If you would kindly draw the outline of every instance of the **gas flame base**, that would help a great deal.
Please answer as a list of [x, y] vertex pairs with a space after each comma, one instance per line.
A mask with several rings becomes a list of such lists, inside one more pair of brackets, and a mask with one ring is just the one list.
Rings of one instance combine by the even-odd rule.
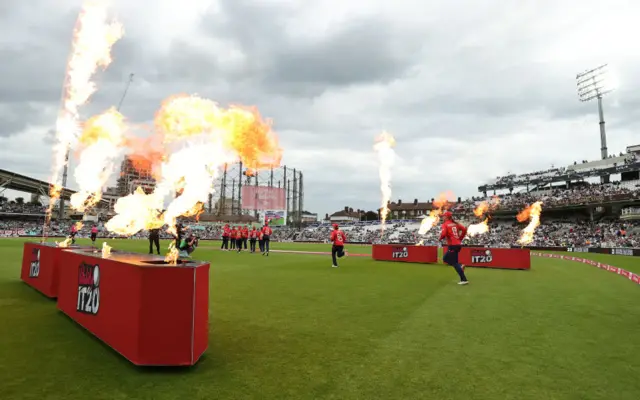
[[196, 363], [208, 347], [209, 289], [209, 264], [205, 262], [178, 260], [178, 264], [167, 264], [162, 257], [114, 251], [105, 256], [92, 250], [66, 250], [61, 252], [58, 291], [58, 309], [132, 363], [141, 366], [190, 366]]

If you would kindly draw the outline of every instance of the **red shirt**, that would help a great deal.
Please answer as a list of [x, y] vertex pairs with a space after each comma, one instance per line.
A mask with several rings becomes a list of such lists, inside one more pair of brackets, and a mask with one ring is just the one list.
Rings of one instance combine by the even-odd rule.
[[242, 236], [243, 238], [247, 238], [248, 236], [248, 230], [247, 228], [243, 228], [242, 231]]
[[268, 226], [264, 226], [262, 229], [262, 231], [263, 235], [270, 236], [272, 233], [272, 229]]
[[334, 243], [333, 244], [337, 246], [343, 246], [346, 241], [346, 235], [343, 231], [339, 230], [335, 230], [331, 232], [330, 240]]
[[442, 225], [442, 229], [440, 237], [440, 240], [446, 239], [448, 245], [461, 245], [467, 231], [466, 227], [461, 224], [451, 220], [447, 220]]
[[223, 232], [222, 237], [229, 237], [231, 233], [231, 229], [229, 227], [225, 226], [223, 229]]
[[242, 239], [243, 236], [242, 231], [243, 230], [237, 230], [236, 235], [236, 239]]
[[263, 240], [263, 236], [264, 236], [262, 231], [260, 231], [259, 230], [258, 235], [259, 240]]
[[256, 238], [258, 233], [255, 229], [255, 228], [251, 230], [249, 234], [250, 236], [250, 238]]
[[92, 227], [91, 232], [93, 233], [97, 233], [98, 231], [97, 227]]

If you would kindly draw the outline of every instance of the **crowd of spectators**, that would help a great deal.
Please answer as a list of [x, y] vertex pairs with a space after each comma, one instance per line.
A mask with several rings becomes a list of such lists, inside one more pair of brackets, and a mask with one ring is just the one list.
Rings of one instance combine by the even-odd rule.
[[[584, 183], [569, 189], [552, 189], [524, 192], [518, 192], [496, 196], [499, 201], [498, 207], [506, 209], [520, 209], [536, 201], [543, 201], [545, 208], [598, 203], [619, 199], [640, 199], [640, 180], [638, 181], [629, 181], [622, 184], [620, 182], [605, 184], [592, 184]], [[481, 201], [495, 201], [492, 195], [486, 198], [474, 197], [462, 202], [463, 208], [473, 208]]]
[[[537, 231], [532, 246], [599, 246], [608, 247], [623, 246], [640, 247], [640, 228], [637, 223], [627, 220], [630, 216], [640, 214], [639, 207], [624, 208], [621, 217], [626, 220], [588, 222], [582, 221], [562, 221], [549, 219], [543, 214], [543, 222]], [[543, 210], [556, 206], [579, 204], [597, 204], [617, 196], [623, 196], [628, 199], [640, 199], [640, 181], [633, 182], [602, 184], [582, 184], [571, 189], [554, 189], [543, 191], [516, 193], [499, 196], [499, 207], [518, 210], [540, 199], [544, 203]], [[409, 243], [433, 243], [437, 241], [438, 227], [434, 227], [425, 236], [418, 235], [419, 220], [388, 221], [384, 228], [376, 221], [350, 223], [342, 226], [351, 242], [384, 243], [394, 242]], [[9, 202], [5, 201], [0, 204], [0, 237], [17, 236], [43, 236], [45, 205]], [[469, 244], [485, 244], [493, 246], [506, 246], [516, 244], [523, 226], [514, 220], [509, 223], [492, 222], [489, 233], [470, 239]], [[329, 223], [320, 223], [300, 229], [275, 226], [272, 237], [273, 241], [328, 241], [331, 228]], [[224, 223], [211, 224], [187, 223], [192, 232], [201, 239], [220, 239]], [[495, 199], [475, 197], [454, 205], [455, 213], [461, 216], [472, 216], [471, 211], [482, 201]], [[53, 220], [47, 230], [47, 236], [66, 236], [75, 222]], [[101, 238], [111, 238], [124, 237], [105, 230], [103, 222], [96, 222]], [[88, 237], [93, 223], [87, 221], [78, 233], [78, 237]], [[128, 238], [147, 238], [147, 232], [142, 231]], [[172, 238], [167, 231], [162, 229], [161, 238]], [[29, 218], [21, 219], [15, 214], [29, 214]], [[43, 217], [34, 219], [32, 214], [39, 214]], [[467, 224], [478, 221], [468, 219]]]

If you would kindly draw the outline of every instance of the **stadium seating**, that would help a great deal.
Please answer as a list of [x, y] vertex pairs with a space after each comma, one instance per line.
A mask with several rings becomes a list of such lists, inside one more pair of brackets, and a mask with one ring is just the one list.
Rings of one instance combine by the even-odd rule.
[[[640, 247], [640, 221], [628, 220], [629, 212], [625, 212], [624, 219], [604, 220], [591, 223], [575, 219], [552, 219], [543, 212], [542, 224], [537, 231], [532, 246], [593, 246], [614, 247], [619, 246]], [[585, 184], [581, 187], [569, 190], [554, 189], [527, 193], [523, 192], [500, 196], [500, 209], [516, 211], [537, 200], [544, 201], [544, 210], [576, 204], [597, 204], [608, 198], [622, 197], [627, 199], [640, 201], [640, 180], [593, 185]], [[424, 236], [417, 235], [421, 220], [392, 220], [387, 223], [383, 231], [379, 221], [364, 221], [340, 224], [351, 242], [385, 243], [390, 242], [415, 243], [421, 240], [426, 244], [436, 243], [439, 227], [434, 227]], [[0, 237], [24, 235], [37, 236], [42, 234], [43, 221], [19, 218], [20, 214], [43, 214], [46, 207], [37, 205], [9, 203], [0, 204]], [[492, 220], [489, 233], [472, 238], [467, 243], [474, 244], [489, 244], [496, 247], [515, 245], [523, 227], [513, 218], [504, 220]], [[331, 226], [328, 222], [319, 222], [300, 229], [285, 227], [274, 227], [273, 241], [313, 241], [328, 242]], [[456, 205], [456, 213], [466, 225], [478, 222], [471, 212], [482, 201], [492, 199], [475, 197]], [[220, 239], [222, 224], [187, 223], [201, 239]], [[52, 222], [49, 234], [63, 236], [69, 232], [71, 221]], [[89, 237], [91, 224], [87, 224], [79, 232], [78, 237]], [[115, 238], [119, 236], [106, 232], [100, 223], [99, 237]], [[147, 238], [147, 232], [140, 232], [130, 238]], [[171, 238], [169, 234], [162, 232], [162, 238]], [[556, 173], [555, 168], [542, 173]]]

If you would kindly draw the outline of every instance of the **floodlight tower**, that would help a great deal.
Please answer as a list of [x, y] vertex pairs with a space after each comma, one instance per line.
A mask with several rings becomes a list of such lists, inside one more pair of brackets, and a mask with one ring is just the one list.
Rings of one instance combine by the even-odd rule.
[[599, 120], [601, 144], [601, 158], [605, 160], [608, 156], [603, 108], [602, 99], [604, 95], [609, 93], [615, 89], [610, 82], [608, 65], [605, 64], [595, 68], [576, 75], [579, 100], [585, 102], [597, 99], [598, 101]]

